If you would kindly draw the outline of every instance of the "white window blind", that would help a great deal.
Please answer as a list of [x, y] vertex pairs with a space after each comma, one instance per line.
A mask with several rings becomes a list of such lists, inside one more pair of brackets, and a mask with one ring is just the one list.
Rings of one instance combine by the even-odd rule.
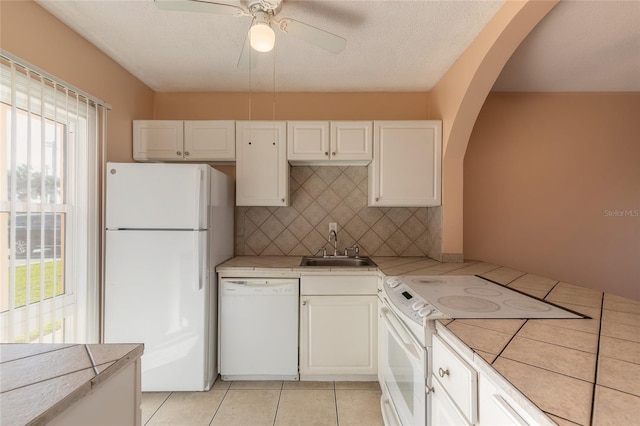
[[0, 56], [0, 342], [81, 343], [98, 341], [99, 313], [99, 227], [100, 177], [103, 152], [107, 105], [3, 51]]

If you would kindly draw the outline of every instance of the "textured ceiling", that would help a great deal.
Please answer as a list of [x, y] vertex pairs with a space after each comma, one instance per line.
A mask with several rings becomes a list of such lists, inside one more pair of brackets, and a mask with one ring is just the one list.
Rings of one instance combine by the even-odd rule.
[[[503, 1], [403, 0], [370, 1], [284, 0], [278, 18], [289, 17], [345, 37], [348, 41], [346, 50], [339, 54], [333, 54], [276, 30], [276, 47], [273, 53], [259, 55], [256, 69], [240, 71], [236, 66], [251, 18], [158, 10], [152, 0], [125, 1], [113, 0], [36, 0], [41, 5], [156, 91], [427, 91], [433, 87], [502, 5]], [[541, 23], [524, 42], [506, 66], [495, 87], [500, 90], [573, 91], [640, 90], [640, 1], [562, 1]], [[246, 7], [246, 0], [220, 2]]]
[[640, 91], [640, 0], [614, 1], [564, 1], [560, 2], [530, 34], [513, 54], [495, 85], [493, 90], [512, 91]]

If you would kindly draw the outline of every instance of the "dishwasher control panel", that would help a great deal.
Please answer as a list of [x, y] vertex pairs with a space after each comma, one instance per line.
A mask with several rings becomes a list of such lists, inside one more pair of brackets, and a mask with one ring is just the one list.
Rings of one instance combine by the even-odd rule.
[[298, 296], [299, 292], [299, 283], [298, 279], [221, 279], [221, 292], [223, 296], [242, 295], [285, 295]]

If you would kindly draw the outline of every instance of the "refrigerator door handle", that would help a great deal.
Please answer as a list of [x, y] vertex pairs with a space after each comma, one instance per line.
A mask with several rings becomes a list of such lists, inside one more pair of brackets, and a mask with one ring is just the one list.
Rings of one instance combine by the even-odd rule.
[[207, 232], [198, 232], [195, 241], [195, 265], [197, 272], [197, 278], [194, 290], [199, 291], [203, 289], [203, 281], [207, 279], [207, 264], [205, 256], [207, 239], [206, 240]]
[[203, 198], [201, 193], [202, 189], [202, 176], [203, 172], [202, 169], [198, 168], [195, 173], [196, 179], [195, 194], [196, 194], [194, 207], [195, 221], [194, 225], [197, 229], [201, 228], [201, 208], [202, 198]]

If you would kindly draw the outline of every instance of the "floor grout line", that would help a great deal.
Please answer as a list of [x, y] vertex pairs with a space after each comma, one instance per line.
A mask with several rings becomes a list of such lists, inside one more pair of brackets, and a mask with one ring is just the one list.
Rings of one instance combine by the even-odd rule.
[[[224, 416], [228, 415], [229, 404], [234, 405], [233, 401], [226, 399], [231, 397], [231, 392], [234, 382], [229, 382], [228, 387], [212, 388], [208, 391], [216, 393], [210, 398], [200, 398], [198, 394], [203, 392], [167, 392], [167, 395], [159, 395], [157, 402], [146, 408], [154, 411], [147, 411], [148, 419], [144, 422], [145, 426], [153, 424], [167, 422], [170, 417], [175, 420], [176, 410], [192, 409], [199, 413], [202, 425], [212, 425], [223, 419], [216, 417], [222, 415], [222, 405], [227, 402]], [[339, 390], [336, 381], [330, 381], [329, 386], [309, 386], [295, 387], [291, 389], [285, 389], [287, 382], [281, 381], [278, 387], [272, 386], [267, 387], [271, 393], [278, 390], [277, 398], [271, 399], [273, 417], [265, 420], [275, 426], [281, 422], [287, 420], [291, 410], [298, 415], [304, 415], [297, 406], [293, 406], [284, 399], [284, 390], [298, 391], [303, 395], [309, 395], [302, 398], [301, 404], [315, 404], [317, 392], [328, 392], [333, 391], [333, 399], [334, 407], [330, 412], [324, 411], [328, 424], [339, 426], [342, 420], [347, 421], [354, 414], [350, 413], [355, 407], [345, 406], [342, 415], [347, 416], [341, 419], [337, 391]], [[344, 389], [348, 395], [354, 391], [374, 391], [375, 389], [348, 386]], [[259, 393], [268, 389], [257, 386], [250, 389], [241, 388], [236, 391]], [[294, 401], [299, 401], [299, 397], [295, 396]], [[173, 402], [168, 402], [171, 397]], [[191, 401], [196, 402], [193, 406]], [[325, 397], [330, 396], [325, 393]]]
[[145, 425], [149, 424], [149, 423], [152, 419], [158, 412], [160, 409], [169, 398], [172, 394], [174, 392], [169, 392], [169, 393], [166, 398], [162, 401], [153, 413], [145, 423]]
[[335, 411], [336, 425], [339, 426], [340, 422], [340, 420], [338, 410], [337, 394], [336, 383], [334, 380], [333, 382], [334, 401], [335, 407]]

